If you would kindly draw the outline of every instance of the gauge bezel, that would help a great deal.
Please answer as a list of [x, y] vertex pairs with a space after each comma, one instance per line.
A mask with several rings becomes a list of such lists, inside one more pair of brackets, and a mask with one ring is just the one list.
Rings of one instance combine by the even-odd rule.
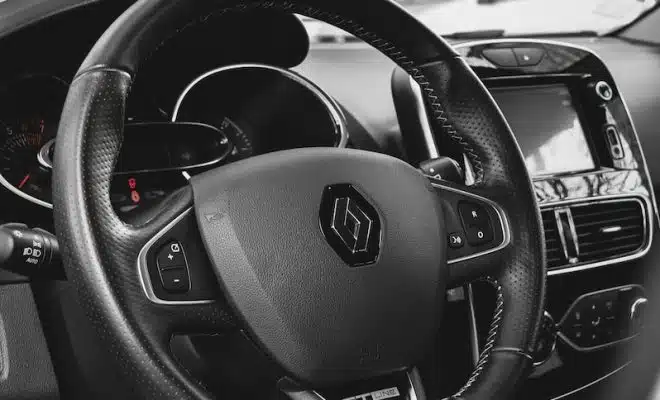
[[305, 88], [321, 101], [327, 110], [330, 117], [333, 120], [335, 133], [338, 136], [334, 147], [343, 148], [347, 146], [349, 138], [348, 132], [345, 123], [345, 118], [343, 113], [336, 101], [323, 90], [305, 77], [297, 73], [287, 69], [267, 64], [253, 63], [240, 63], [221, 67], [210, 70], [200, 75], [189, 83], [179, 96], [173, 110], [171, 120], [173, 122], [177, 122], [178, 113], [187, 95], [193, 88], [206, 79], [212, 76], [225, 72], [244, 69], [258, 69], [277, 72]]
[[[23, 74], [5, 82], [0, 88], [0, 94], [6, 94], [16, 90], [15, 86], [19, 87], [29, 81], [32, 81], [38, 79], [50, 79], [63, 86], [64, 93], [68, 92], [69, 83], [65, 80], [57, 76], [51, 74], [34, 73], [30, 74]], [[0, 171], [0, 184], [14, 194], [32, 203], [48, 209], [53, 209], [52, 203], [39, 199], [19, 189], [9, 182], [4, 175]]]

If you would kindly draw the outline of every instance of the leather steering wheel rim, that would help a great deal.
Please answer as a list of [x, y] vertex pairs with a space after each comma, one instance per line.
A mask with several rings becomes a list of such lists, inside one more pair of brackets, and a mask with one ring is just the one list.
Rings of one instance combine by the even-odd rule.
[[506, 213], [511, 230], [511, 243], [488, 261], [500, 264], [487, 278], [497, 288], [497, 302], [487, 343], [473, 374], [455, 398], [505, 398], [512, 394], [531, 366], [531, 354], [542, 315], [545, 295], [545, 251], [540, 216], [531, 182], [518, 146], [504, 118], [483, 84], [447, 42], [434, 34], [399, 6], [387, 0], [238, 1], [140, 0], [119, 17], [98, 41], [81, 66], [70, 88], [61, 119], [55, 156], [53, 195], [56, 228], [68, 277], [75, 284], [82, 304], [123, 371], [134, 381], [135, 393], [147, 398], [207, 399], [211, 395], [172, 359], [166, 343], [173, 329], [158, 322], [176, 314], [177, 326], [224, 329], [233, 325], [231, 315], [220, 305], [173, 311], [169, 306], [155, 306], [149, 303], [136, 279], [135, 261], [137, 256], [135, 243], [148, 240], [155, 233], [154, 228], [176, 217], [191, 201], [191, 192], [183, 190], [170, 197], [160, 211], [140, 225], [127, 225], [114, 213], [109, 196], [111, 176], [122, 143], [125, 102], [139, 66], [165, 41], [190, 25], [224, 13], [264, 8], [297, 13], [324, 21], [350, 32], [370, 44], [406, 70], [421, 87], [437, 134], [448, 134], [462, 149], [474, 167], [477, 178], [473, 190], [500, 204]]

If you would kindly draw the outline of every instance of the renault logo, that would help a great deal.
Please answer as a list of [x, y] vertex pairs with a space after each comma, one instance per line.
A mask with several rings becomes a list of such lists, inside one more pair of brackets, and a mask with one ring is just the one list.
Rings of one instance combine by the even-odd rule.
[[374, 207], [367, 201], [365, 197], [350, 184], [338, 184], [326, 187], [323, 194], [320, 211], [320, 221], [321, 229], [330, 245], [341, 258], [350, 266], [358, 266], [376, 262], [380, 249], [381, 224], [379, 215]]

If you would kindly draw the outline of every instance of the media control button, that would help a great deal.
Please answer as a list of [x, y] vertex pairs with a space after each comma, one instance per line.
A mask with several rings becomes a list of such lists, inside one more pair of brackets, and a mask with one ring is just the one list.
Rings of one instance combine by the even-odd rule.
[[164, 290], [170, 293], [184, 293], [190, 290], [190, 281], [188, 271], [186, 267], [174, 267], [176, 268], [162, 269], [159, 271], [161, 280]]
[[448, 244], [450, 248], [458, 249], [459, 248], [463, 247], [465, 243], [465, 239], [462, 233], [458, 232], [453, 232], [448, 235]]
[[595, 88], [596, 93], [598, 97], [604, 101], [610, 101], [613, 97], [614, 92], [610, 85], [606, 82], [604, 81], [600, 81], [596, 83]]
[[157, 264], [160, 269], [175, 267], [186, 267], [186, 261], [183, 250], [183, 246], [177, 241], [172, 241], [167, 244], [161, 248], [157, 254]]

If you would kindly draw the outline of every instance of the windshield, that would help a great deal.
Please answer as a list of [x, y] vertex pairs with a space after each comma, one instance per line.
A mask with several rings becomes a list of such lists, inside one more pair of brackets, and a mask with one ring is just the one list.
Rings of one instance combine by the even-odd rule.
[[[587, 32], [601, 35], [632, 22], [642, 13], [655, 5], [657, 0], [396, 0], [439, 35], [449, 35], [460, 33], [464, 34], [487, 31], [483, 34], [510, 36]], [[314, 20], [303, 18], [313, 42], [341, 42], [348, 37], [345, 32]]]

